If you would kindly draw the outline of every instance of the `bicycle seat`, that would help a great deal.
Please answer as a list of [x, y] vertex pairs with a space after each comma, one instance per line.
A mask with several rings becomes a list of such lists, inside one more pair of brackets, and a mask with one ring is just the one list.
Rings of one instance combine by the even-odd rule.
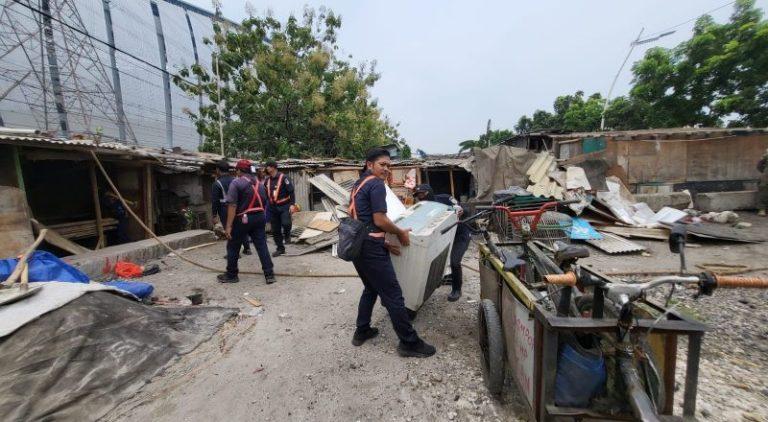
[[560, 241], [556, 241], [554, 246], [556, 251], [554, 257], [556, 262], [561, 263], [565, 261], [572, 260], [589, 257], [590, 254], [588, 249], [584, 246], [580, 245], [569, 245]]

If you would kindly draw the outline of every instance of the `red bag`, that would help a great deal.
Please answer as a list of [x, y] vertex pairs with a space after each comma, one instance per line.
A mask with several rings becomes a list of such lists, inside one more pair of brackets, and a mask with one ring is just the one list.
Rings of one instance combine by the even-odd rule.
[[134, 278], [142, 276], [143, 272], [143, 268], [136, 264], [126, 261], [118, 261], [115, 266], [115, 275], [121, 278]]

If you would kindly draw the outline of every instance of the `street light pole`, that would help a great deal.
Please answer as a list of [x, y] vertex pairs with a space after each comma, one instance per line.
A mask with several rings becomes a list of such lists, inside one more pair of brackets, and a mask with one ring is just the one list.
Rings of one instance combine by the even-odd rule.
[[639, 40], [645, 30], [642, 27], [637, 37], [630, 45], [630, 49], [615, 76], [610, 87], [607, 95], [605, 99], [604, 106], [601, 115], [601, 119], [600, 130], [603, 131], [605, 127], [605, 114], [608, 107], [611, 96], [617, 80], [633, 51], [636, 46], [652, 42], [677, 32], [673, 30], [665, 32], [647, 39]]

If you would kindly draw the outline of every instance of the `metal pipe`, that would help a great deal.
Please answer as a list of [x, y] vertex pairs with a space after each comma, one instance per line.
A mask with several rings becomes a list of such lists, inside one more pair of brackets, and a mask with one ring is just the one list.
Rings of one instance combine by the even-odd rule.
[[102, 0], [108, 43], [110, 45], [109, 52], [112, 75], [112, 86], [116, 104], [118, 133], [119, 138], [122, 142], [126, 140], [125, 113], [124, 113], [122, 93], [120, 75], [117, 66], [115, 50], [114, 32], [113, 30], [111, 10], [110, 6], [111, 0]]
[[691, 417], [695, 416], [696, 406], [697, 387], [698, 381], [700, 355], [703, 333], [696, 333], [688, 336], [688, 354], [686, 366], [685, 386], [683, 408], [683, 416], [687, 416]]
[[638, 419], [644, 422], [656, 422], [660, 421], [654, 406], [649, 397], [645, 391], [633, 358], [629, 356], [620, 357], [620, 369], [627, 389], [627, 393], [630, 404], [635, 415]]
[[166, 136], [166, 141], [168, 148], [173, 148], [173, 120], [172, 103], [170, 89], [170, 80], [169, 73], [167, 69], [167, 54], [162, 25], [159, 13], [159, 9], [156, 0], [151, 0], [150, 5], [154, 20], [158, 44], [160, 59], [160, 66], [162, 69], [162, 74], [163, 86], [165, 97]]
[[44, 32], [46, 43], [46, 50], [49, 66], [50, 74], [56, 107], [59, 118], [60, 133], [62, 137], [69, 138], [68, 119], [67, 112], [65, 106], [56, 52], [52, 26], [52, 17], [50, 5], [50, 0], [41, 0], [41, 8], [43, 12], [43, 18]]

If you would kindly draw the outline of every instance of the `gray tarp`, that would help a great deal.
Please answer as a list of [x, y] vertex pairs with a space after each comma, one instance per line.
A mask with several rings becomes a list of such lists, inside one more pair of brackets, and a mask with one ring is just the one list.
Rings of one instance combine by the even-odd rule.
[[206, 307], [160, 308], [150, 307], [111, 293], [97, 291], [86, 294], [24, 326], [0, 341], [0, 414], [3, 420], [95, 420], [103, 416], [119, 403], [137, 392], [141, 386], [160, 373], [174, 358], [190, 352], [216, 332], [220, 326], [235, 314], [234, 309]]
[[525, 149], [502, 145], [498, 145], [482, 149], [477, 148], [473, 149], [474, 160], [472, 172], [477, 184], [477, 201], [490, 201], [494, 191], [505, 189], [511, 186], [519, 186], [524, 188], [528, 186], [528, 180], [526, 172], [536, 158], [536, 153]]

